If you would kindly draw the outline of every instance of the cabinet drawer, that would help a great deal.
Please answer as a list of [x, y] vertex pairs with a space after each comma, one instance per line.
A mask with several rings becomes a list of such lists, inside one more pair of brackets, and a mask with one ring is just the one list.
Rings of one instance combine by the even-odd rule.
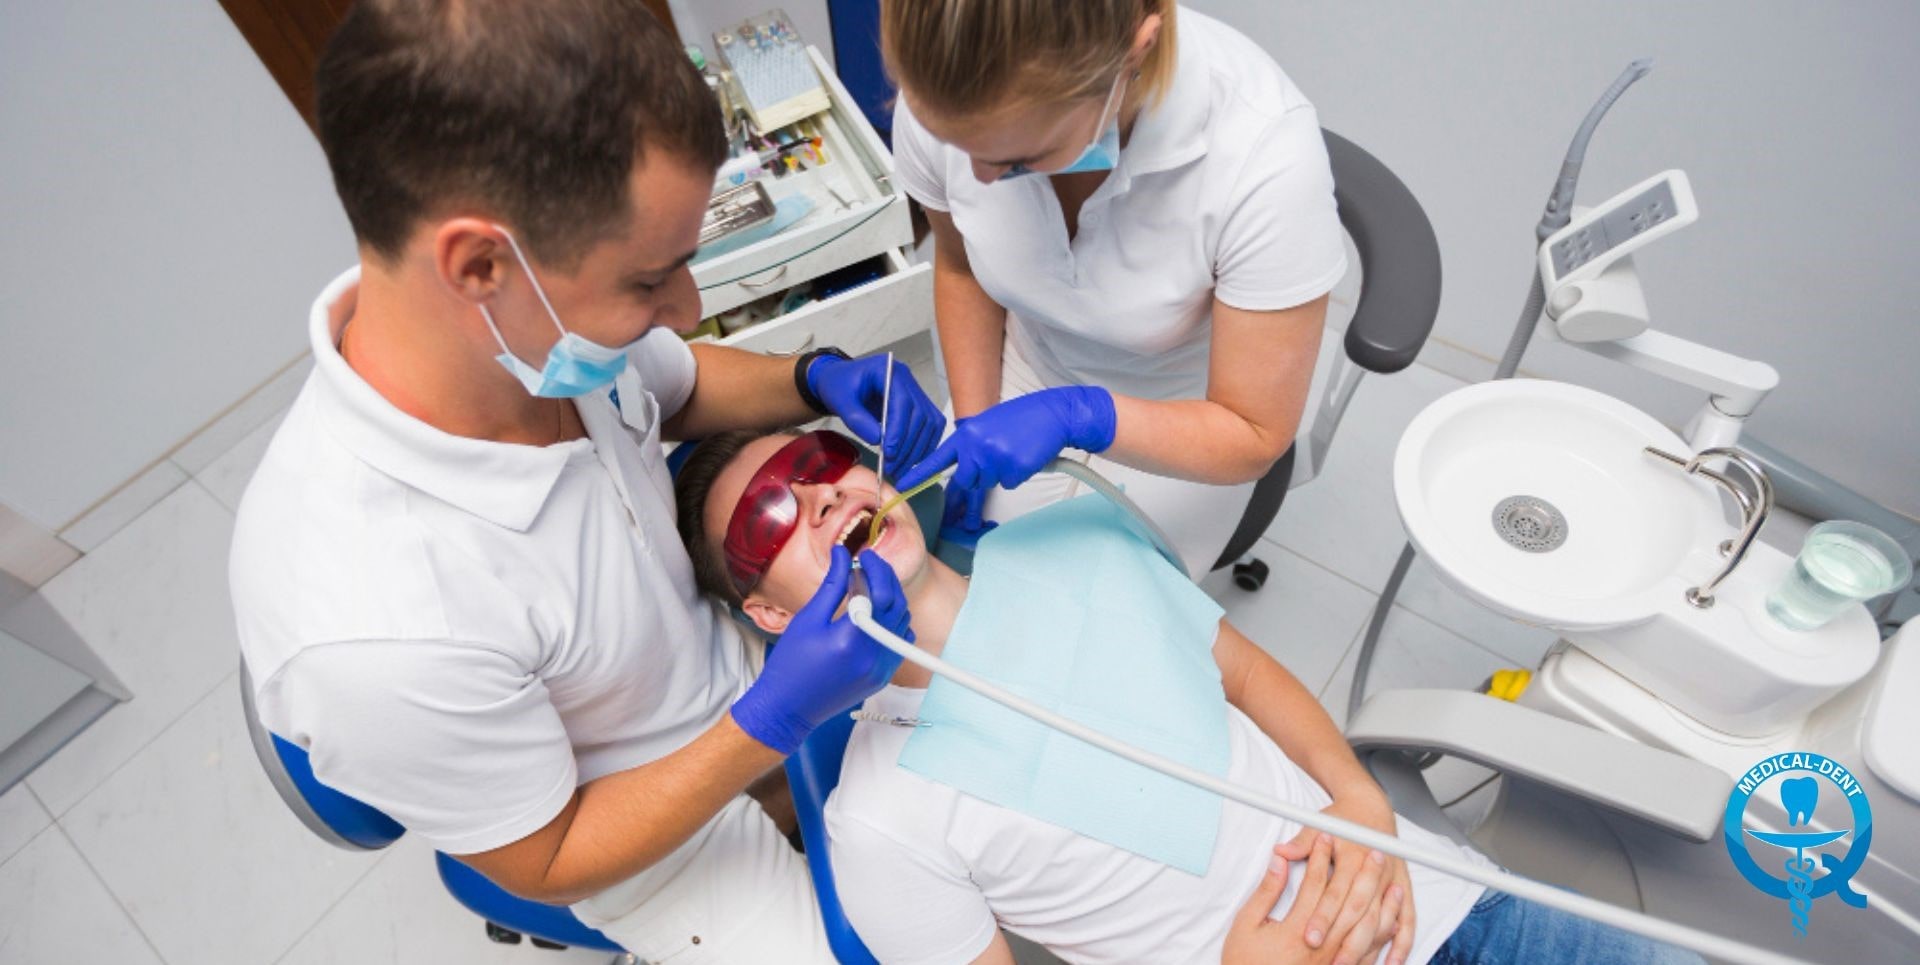
[[826, 218], [813, 217], [760, 243], [700, 265], [693, 271], [700, 290], [703, 317], [710, 317], [845, 266], [912, 243], [908, 206], [902, 196], [888, 195]]
[[736, 332], [719, 343], [768, 354], [789, 355], [832, 344], [854, 355], [874, 350], [933, 326], [932, 265], [910, 265], [898, 249], [886, 252], [887, 274], [878, 279], [780, 317]]
[[815, 49], [808, 52], [829, 93], [830, 109], [814, 117], [829, 163], [782, 178], [767, 178], [762, 181], [775, 201], [802, 192], [814, 200], [815, 208], [804, 220], [772, 237], [695, 265], [692, 272], [701, 294], [703, 316], [717, 315], [774, 291], [789, 288], [830, 271], [912, 244], [912, 229], [906, 200], [891, 184], [892, 162], [877, 134]]

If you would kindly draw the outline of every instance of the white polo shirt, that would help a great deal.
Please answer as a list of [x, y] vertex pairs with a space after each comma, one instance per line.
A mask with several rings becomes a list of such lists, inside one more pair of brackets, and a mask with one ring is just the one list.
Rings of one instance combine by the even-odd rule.
[[1008, 343], [1047, 384], [1093, 384], [1145, 398], [1197, 398], [1205, 395], [1212, 300], [1257, 312], [1295, 307], [1332, 290], [1348, 267], [1317, 112], [1269, 56], [1244, 36], [1220, 22], [1183, 7], [1178, 15], [1176, 72], [1163, 101], [1139, 115], [1114, 169], [1081, 208], [1076, 235], [1069, 244], [1057, 196], [1044, 174], [982, 185], [973, 175], [965, 152], [935, 140], [915, 119], [904, 96], [896, 104], [893, 130], [897, 182], [913, 199], [950, 215], [963, 236], [974, 276], [995, 301], [1008, 310]]
[[[381, 809], [440, 850], [465, 855], [512, 843], [550, 822], [580, 783], [666, 756], [713, 725], [745, 687], [748, 676], [741, 637], [696, 591], [691, 565], [676, 532], [672, 487], [659, 442], [660, 421], [679, 410], [692, 392], [696, 361], [674, 332], [656, 329], [635, 347], [618, 388], [620, 410], [604, 391], [575, 401], [588, 437], [540, 448], [450, 436], [401, 412], [364, 382], [338, 353], [338, 336], [355, 309], [357, 268], [330, 284], [313, 306], [310, 331], [316, 367], [264, 457], [239, 509], [230, 567], [239, 637], [267, 729], [307, 749], [319, 780]], [[668, 876], [677, 870], [671, 857], [652, 872]]]

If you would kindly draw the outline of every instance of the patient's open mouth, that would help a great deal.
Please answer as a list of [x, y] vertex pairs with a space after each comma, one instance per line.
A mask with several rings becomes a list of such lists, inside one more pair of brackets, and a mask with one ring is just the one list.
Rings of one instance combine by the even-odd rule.
[[[849, 553], [857, 555], [861, 550], [867, 548], [873, 510], [863, 510], [852, 515], [844, 524], [836, 542], [846, 547]], [[882, 539], [893, 525], [890, 518], [882, 522], [880, 532]]]

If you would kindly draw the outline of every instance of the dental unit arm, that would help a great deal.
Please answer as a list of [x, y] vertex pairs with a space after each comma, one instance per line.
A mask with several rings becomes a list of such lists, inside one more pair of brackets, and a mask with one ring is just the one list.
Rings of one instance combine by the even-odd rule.
[[[1475, 883], [1721, 960], [1754, 963], [1794, 963], [1797, 959], [1470, 862], [1456, 855], [1433, 852], [1371, 828], [1317, 811], [1292, 805], [1117, 740], [1037, 704], [921, 650], [874, 620], [872, 600], [856, 592], [847, 602], [847, 617], [874, 641], [913, 664], [1055, 730], [1186, 783], [1256, 809]], [[1707, 787], [1708, 779], [1690, 767], [1693, 761], [1594, 733], [1594, 737], [1631, 746], [1634, 765], [1663, 776], [1664, 789], [1641, 791], [1636, 799], [1620, 802], [1623, 812], [1641, 814], [1690, 836], [1698, 833], [1697, 804], [1711, 791], [1725, 797], [1725, 787]], [[1157, 550], [1179, 571], [1185, 572], [1163, 533], [1111, 483], [1083, 464], [1057, 459], [1041, 471], [1071, 474], [1128, 511]], [[1558, 781], [1584, 781], [1577, 768], [1547, 760], [1547, 755], [1514, 753], [1510, 764]], [[1530, 715], [1525, 727], [1537, 727], [1539, 714], [1512, 707]], [[1608, 746], [1607, 755], [1618, 755], [1620, 747]], [[1513, 721], [1498, 721], [1497, 727], [1514, 727]]]
[[1708, 393], [1709, 398], [1680, 433], [1695, 450], [1734, 444], [1746, 419], [1779, 382], [1778, 373], [1770, 366], [1650, 329], [1650, 314], [1632, 255], [1640, 250], [1696, 222], [1700, 213], [1684, 171], [1669, 169], [1588, 210], [1576, 209], [1571, 222], [1545, 238], [1539, 249], [1539, 280], [1545, 296], [1546, 337], [1662, 376]]

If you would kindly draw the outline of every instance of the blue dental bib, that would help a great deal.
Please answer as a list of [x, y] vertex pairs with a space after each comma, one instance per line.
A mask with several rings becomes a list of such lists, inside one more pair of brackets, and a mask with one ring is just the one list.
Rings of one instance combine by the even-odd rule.
[[[1212, 652], [1222, 608], [1159, 555], [1129, 516], [1095, 493], [1053, 505], [1002, 524], [981, 539], [975, 556], [971, 586], [942, 657], [1080, 723], [1216, 776], [1225, 777], [1230, 757], [1226, 702]], [[1045, 727], [936, 676], [921, 706], [920, 721], [901, 754], [898, 765], [968, 795], [1033, 817], [1196, 875], [1207, 870], [1220, 820], [1222, 799]]]

